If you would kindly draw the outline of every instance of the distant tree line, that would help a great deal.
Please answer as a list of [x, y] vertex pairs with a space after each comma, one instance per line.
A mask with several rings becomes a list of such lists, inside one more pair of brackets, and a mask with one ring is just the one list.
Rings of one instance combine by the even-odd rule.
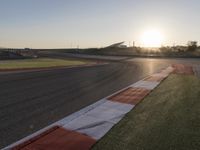
[[164, 53], [179, 52], [193, 52], [197, 50], [198, 46], [198, 45], [197, 41], [188, 41], [187, 46], [183, 46], [179, 45], [175, 46], [162, 46], [159, 50]]
[[197, 48], [197, 41], [189, 41], [188, 44], [188, 51], [195, 51]]

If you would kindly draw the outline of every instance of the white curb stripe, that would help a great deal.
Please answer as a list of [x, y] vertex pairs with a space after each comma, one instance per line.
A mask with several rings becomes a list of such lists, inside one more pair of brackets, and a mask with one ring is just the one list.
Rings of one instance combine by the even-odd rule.
[[56, 125], [58, 125], [62, 126], [66, 124], [71, 121], [72, 121], [82, 115], [83, 115], [88, 112], [94, 109], [100, 105], [101, 105], [106, 102], [106, 99], [101, 99], [103, 100], [100, 100], [96, 102], [95, 103], [88, 106], [72, 114], [61, 120], [56, 123]]
[[107, 122], [102, 120], [91, 116], [84, 115], [64, 126], [64, 128], [75, 131], [81, 133], [85, 134], [95, 139], [99, 139], [106, 134], [108, 130], [110, 130], [114, 124], [115, 123]]
[[157, 74], [153, 74], [152, 76], [159, 77], [163, 77], [164, 78], [168, 76], [168, 73], [155, 73]]
[[127, 113], [134, 107], [134, 105], [126, 104], [115, 102], [109, 101], [109, 100], [104, 103], [100, 105], [94, 109], [90, 111], [76, 119], [70, 122], [64, 126], [64, 128], [79, 132], [85, 134], [94, 138], [95, 139], [99, 139], [106, 134], [109, 129], [115, 124], [119, 122], [124, 116]]
[[145, 81], [141, 80], [141, 81], [134, 83], [136, 84], [131, 85], [131, 87], [145, 88], [146, 89], [152, 90], [159, 85], [160, 82], [155, 82]]
[[174, 68], [170, 66], [171, 67], [168, 67], [165, 69], [161, 71], [161, 73], [165, 73], [169, 75], [171, 73], [174, 71]]
[[193, 72], [194, 72], [196, 76], [200, 78], [200, 65], [193, 65]]

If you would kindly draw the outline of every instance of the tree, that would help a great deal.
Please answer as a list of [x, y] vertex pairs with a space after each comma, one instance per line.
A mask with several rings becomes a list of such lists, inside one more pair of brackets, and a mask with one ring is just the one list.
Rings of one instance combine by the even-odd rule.
[[189, 41], [188, 44], [188, 51], [195, 51], [197, 47], [197, 41]]

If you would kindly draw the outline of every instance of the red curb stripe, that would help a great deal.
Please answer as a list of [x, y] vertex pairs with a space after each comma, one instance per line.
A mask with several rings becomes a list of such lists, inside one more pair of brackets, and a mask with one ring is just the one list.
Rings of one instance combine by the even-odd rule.
[[51, 127], [51, 128], [36, 136], [30, 139], [29, 139], [26, 141], [12, 148], [12, 150], [19, 150], [36, 141], [40, 138], [59, 128], [59, 126], [53, 126], [55, 127]]
[[142, 88], [136, 88], [130, 87], [128, 88], [123, 91], [122, 91], [119, 93], [108, 98], [108, 100], [115, 101], [119, 102], [124, 103], [135, 105], [141, 101], [145, 96], [149, 94], [151, 90], [149, 90]]
[[173, 73], [178, 74], [193, 75], [194, 75], [193, 67], [188, 65], [178, 64], [174, 64], [171, 66], [175, 68], [173, 72]]
[[58, 127], [54, 127], [47, 132], [43, 133], [40, 135], [28, 141], [13, 148], [11, 149], [14, 150], [88, 150], [90, 149], [92, 145], [96, 143], [96, 140], [88, 136], [81, 134], [77, 132], [68, 130], [57, 126]]

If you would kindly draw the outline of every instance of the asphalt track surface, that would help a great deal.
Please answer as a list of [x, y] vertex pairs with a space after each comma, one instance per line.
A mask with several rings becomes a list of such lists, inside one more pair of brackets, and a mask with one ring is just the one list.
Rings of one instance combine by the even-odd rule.
[[113, 93], [159, 70], [168, 66], [173, 63], [191, 63], [200, 64], [200, 59], [186, 59], [188, 60], [180, 59], [177, 60], [173, 59], [133, 59], [129, 61], [111, 62], [106, 65], [87, 67], [83, 67], [43, 71], [39, 71], [18, 73], [0, 74], [0, 149], [34, 132], [59, 120], [68, 115]]

